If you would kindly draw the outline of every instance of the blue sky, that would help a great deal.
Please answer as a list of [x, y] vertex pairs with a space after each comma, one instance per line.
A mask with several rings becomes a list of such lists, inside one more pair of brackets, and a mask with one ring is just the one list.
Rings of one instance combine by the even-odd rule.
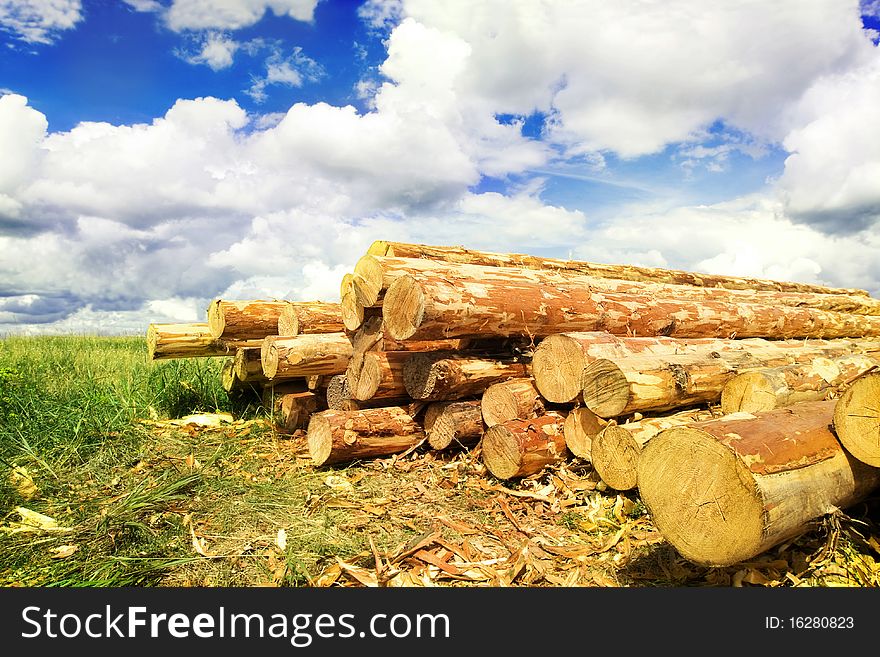
[[494, 0], [440, 3], [417, 0], [0, 0], [0, 183], [0, 333], [72, 331], [141, 332], [149, 321], [202, 321], [208, 300], [217, 296], [334, 300], [339, 280], [374, 239], [396, 239], [821, 283], [880, 291], [880, 133], [872, 127], [880, 122], [880, 1], [868, 0], [763, 3], [681, 0], [658, 4], [640, 0], [506, 3]]

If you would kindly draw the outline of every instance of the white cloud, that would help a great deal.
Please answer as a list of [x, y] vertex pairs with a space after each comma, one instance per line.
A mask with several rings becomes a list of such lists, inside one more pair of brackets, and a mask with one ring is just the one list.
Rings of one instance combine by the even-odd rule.
[[146, 13], [159, 12], [164, 10], [164, 6], [156, 0], [122, 0], [127, 4], [137, 11]]
[[832, 232], [857, 231], [880, 221], [880, 131], [875, 128], [880, 122], [880, 50], [875, 48], [873, 61], [860, 68], [818, 80], [803, 97], [789, 119], [795, 126], [785, 138], [785, 148], [792, 153], [785, 162], [785, 170], [778, 183], [788, 211], [792, 216]]
[[27, 43], [49, 44], [59, 37], [60, 32], [71, 29], [82, 19], [82, 11], [81, 0], [0, 0], [0, 29]]
[[300, 87], [306, 82], [317, 82], [324, 74], [324, 70], [319, 64], [307, 56], [303, 54], [301, 47], [295, 47], [291, 55], [285, 57], [280, 49], [276, 49], [265, 61], [265, 75], [253, 77], [251, 86], [246, 92], [256, 103], [263, 103], [267, 98], [266, 88], [273, 85], [278, 85], [288, 87]]
[[377, 30], [385, 30], [389, 31], [401, 21], [404, 14], [404, 4], [403, 0], [366, 0], [358, 9], [358, 16], [370, 27]]
[[241, 44], [224, 34], [216, 32], [209, 32], [201, 37], [199, 44], [199, 50], [196, 54], [183, 55], [184, 60], [191, 64], [203, 64], [216, 71], [228, 68], [233, 65], [235, 52], [240, 48]]
[[7, 94], [0, 97], [0, 151], [3, 155], [0, 159], [0, 219], [5, 216], [12, 218], [17, 217], [22, 206], [17, 199], [21, 186], [31, 181], [36, 171], [41, 155], [39, 147], [45, 136], [48, 124], [44, 115], [27, 106], [27, 99], [21, 95]]
[[166, 24], [174, 31], [215, 29], [235, 30], [253, 25], [260, 21], [269, 9], [277, 16], [287, 16], [295, 20], [306, 22], [313, 20], [314, 10], [319, 0], [174, 0], [165, 15]]

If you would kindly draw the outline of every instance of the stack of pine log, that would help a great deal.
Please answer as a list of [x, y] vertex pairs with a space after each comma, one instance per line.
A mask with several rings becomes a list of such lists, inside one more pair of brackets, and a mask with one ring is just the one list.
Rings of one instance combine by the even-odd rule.
[[339, 304], [278, 301], [212, 302], [206, 329], [152, 328], [151, 353], [156, 357], [233, 354], [231, 381], [260, 383], [287, 430], [305, 428], [312, 462], [323, 465], [406, 452], [426, 442], [431, 449], [476, 445], [489, 472], [501, 479], [525, 477], [576, 456], [588, 461], [609, 487], [623, 491], [637, 487], [658, 528], [683, 555], [699, 564], [722, 565], [747, 558], [798, 533], [811, 520], [863, 498], [880, 483], [880, 300], [862, 290], [475, 251], [467, 249], [378, 241], [342, 279]]

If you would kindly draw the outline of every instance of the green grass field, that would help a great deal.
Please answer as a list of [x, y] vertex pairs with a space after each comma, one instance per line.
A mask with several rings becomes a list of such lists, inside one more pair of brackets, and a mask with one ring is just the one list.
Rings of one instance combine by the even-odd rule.
[[[653, 528], [636, 493], [618, 494], [605, 489], [586, 464], [576, 462], [518, 483], [494, 481], [472, 449], [438, 455], [422, 449], [407, 455], [331, 468], [314, 468], [304, 453], [302, 437], [279, 435], [256, 397], [229, 397], [219, 384], [220, 358], [149, 362], [143, 338], [67, 337], [12, 337], [0, 340], [0, 586], [211, 586], [440, 585], [791, 586], [877, 586], [880, 582], [875, 501], [817, 523], [807, 534], [748, 563], [725, 569], [699, 568], [681, 559]], [[194, 413], [230, 413], [235, 421], [204, 428], [169, 421]], [[469, 568], [445, 565], [452, 554]]]

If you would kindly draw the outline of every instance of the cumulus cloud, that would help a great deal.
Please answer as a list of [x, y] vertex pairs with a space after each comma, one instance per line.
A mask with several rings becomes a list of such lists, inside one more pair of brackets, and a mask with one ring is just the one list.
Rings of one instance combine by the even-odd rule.
[[241, 44], [223, 33], [215, 32], [209, 32], [199, 38], [197, 53], [181, 52], [182, 58], [190, 64], [203, 64], [216, 71], [228, 68], [233, 65], [235, 52], [240, 48]]
[[8, 33], [17, 39], [27, 43], [38, 44], [49, 44], [56, 40], [63, 31], [71, 29], [82, 19], [82, 11], [81, 0], [0, 0], [0, 30]]
[[175, 31], [216, 29], [235, 30], [253, 25], [260, 21], [269, 9], [277, 16], [287, 16], [295, 20], [306, 22], [313, 20], [314, 10], [320, 0], [174, 0], [165, 15], [165, 21], [169, 28]]

